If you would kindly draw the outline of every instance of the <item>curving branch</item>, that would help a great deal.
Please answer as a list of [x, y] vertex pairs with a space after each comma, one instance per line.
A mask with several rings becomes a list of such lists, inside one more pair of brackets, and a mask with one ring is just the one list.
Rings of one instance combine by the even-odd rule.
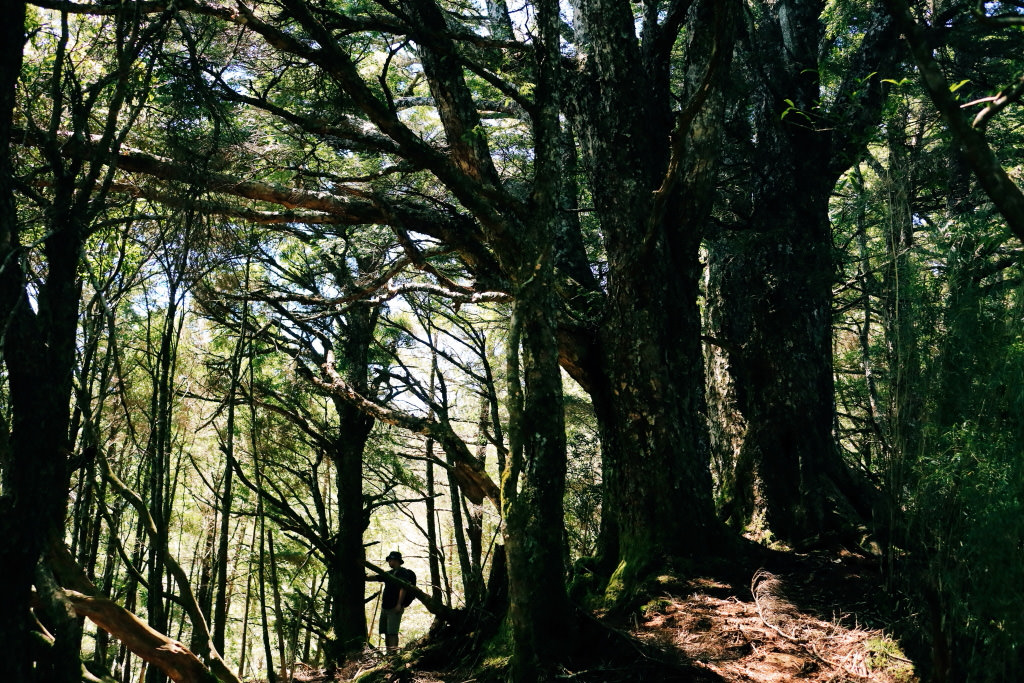
[[316, 387], [327, 394], [340, 397], [377, 420], [433, 439], [441, 445], [451, 460], [452, 472], [467, 498], [478, 505], [486, 498], [500, 511], [500, 493], [498, 487], [486, 472], [482, 462], [474, 456], [463, 439], [456, 434], [450, 423], [409, 414], [374, 402], [359, 393], [335, 370], [333, 353], [328, 350], [325, 360], [320, 366], [323, 377], [317, 375], [294, 354], [298, 373]]
[[986, 106], [976, 115], [971, 124], [975, 129], [984, 129], [990, 120], [1011, 104], [1020, 101], [1024, 95], [1024, 74], [1022, 74], [1015, 83], [1005, 88], [995, 95], [970, 103], [975, 104], [987, 102]]
[[962, 149], [967, 161], [983, 189], [1003, 216], [1012, 232], [1024, 242], [1024, 194], [1007, 173], [981, 130], [968, 122], [950, 89], [950, 85], [943, 72], [933, 55], [924, 28], [912, 15], [906, 0], [885, 0], [886, 5], [903, 33], [920, 71], [922, 81], [932, 100], [947, 125], [953, 138]]
[[441, 600], [437, 600], [414, 585], [394, 576], [386, 569], [380, 567], [368, 561], [364, 561], [364, 566], [374, 572], [379, 578], [371, 579], [395, 584], [405, 589], [422, 602], [429, 612], [442, 619], [449, 620], [454, 616], [455, 611], [446, 605]]
[[217, 679], [197, 655], [180, 642], [157, 631], [122, 606], [101, 594], [99, 590], [89, 579], [62, 543], [53, 543], [46, 553], [45, 562], [60, 583], [65, 586], [61, 594], [78, 616], [88, 618], [100, 628], [119, 640], [132, 652], [153, 666], [157, 667], [176, 683], [211, 683]]
[[[201, 206], [225, 217], [247, 220], [266, 225], [293, 223], [359, 225], [371, 224], [391, 226], [401, 232], [417, 232], [442, 241], [456, 251], [478, 280], [493, 289], [505, 289], [506, 285], [500, 264], [485, 244], [485, 239], [478, 223], [451, 206], [435, 201], [411, 196], [387, 197], [358, 187], [338, 185], [333, 192], [319, 192], [235, 177], [226, 173], [199, 173], [191, 166], [136, 149], [123, 148], [120, 154], [110, 155], [93, 140], [64, 133], [59, 136], [64, 153], [79, 153], [127, 172], [171, 183], [180, 183], [201, 189], [212, 196], [197, 200]], [[162, 190], [122, 181], [114, 187], [128, 194], [178, 207], [182, 200]], [[13, 129], [11, 139], [16, 144], [35, 146], [47, 144], [46, 135], [37, 130]], [[238, 198], [285, 208], [291, 211], [277, 212], [237, 206], [215, 195]]]
[[[209, 628], [197, 599], [193, 593], [188, 575], [177, 561], [168, 553], [165, 560], [170, 572], [178, 584], [184, 609], [188, 614], [193, 627], [202, 636], [199, 640], [206, 651], [201, 653], [208, 661], [210, 671], [223, 683], [241, 683], [241, 679], [229, 668], [213, 644]], [[151, 541], [155, 541], [157, 536], [157, 527], [145, 503], [139, 495], [127, 487], [113, 472], [103, 452], [98, 450], [97, 459], [104, 477], [114, 490], [135, 508]]]

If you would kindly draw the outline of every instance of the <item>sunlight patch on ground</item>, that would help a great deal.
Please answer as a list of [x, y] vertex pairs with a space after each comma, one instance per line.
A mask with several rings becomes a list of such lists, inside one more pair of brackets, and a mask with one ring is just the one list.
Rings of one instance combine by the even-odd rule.
[[[820, 683], [840, 681], [870, 681], [876, 683], [912, 683], [916, 681], [912, 664], [900, 655], [898, 647], [883, 632], [847, 626], [837, 622], [826, 622], [800, 612], [784, 598], [782, 582], [775, 576], [765, 573], [752, 586], [753, 601], [744, 601], [735, 596], [723, 598], [709, 595], [696, 583], [696, 592], [686, 598], [666, 597], [655, 602], [657, 609], [650, 609], [639, 619], [633, 632], [636, 637], [666, 652], [675, 652], [722, 677], [725, 681], [767, 683]], [[720, 589], [722, 584], [713, 583], [705, 588]]]

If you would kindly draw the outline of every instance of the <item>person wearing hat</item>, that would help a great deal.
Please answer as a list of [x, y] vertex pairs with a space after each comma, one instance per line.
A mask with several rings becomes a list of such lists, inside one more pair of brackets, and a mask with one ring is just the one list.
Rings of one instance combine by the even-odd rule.
[[397, 651], [398, 647], [399, 630], [402, 616], [405, 607], [412, 602], [412, 594], [405, 586], [389, 579], [390, 576], [411, 585], [415, 585], [416, 577], [412, 571], [403, 567], [404, 561], [400, 552], [393, 551], [385, 558], [392, 570], [380, 578], [374, 577], [367, 579], [384, 581], [383, 595], [381, 601], [381, 614], [379, 622], [379, 632], [384, 635], [386, 647], [389, 652]]

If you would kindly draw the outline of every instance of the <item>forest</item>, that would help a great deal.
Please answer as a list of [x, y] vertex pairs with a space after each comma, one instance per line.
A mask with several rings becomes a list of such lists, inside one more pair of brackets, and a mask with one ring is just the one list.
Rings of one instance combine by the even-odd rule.
[[[285, 681], [837, 681], [994, 683], [1017, 680], [1024, 658], [1024, 1], [902, 0], [0, 0], [0, 540], [0, 668], [6, 681], [123, 683]], [[801, 587], [820, 598], [821, 632], [870, 626], [874, 645], [842, 659], [777, 621]], [[394, 651], [376, 631], [389, 586], [414, 595]], [[785, 678], [725, 672], [739, 659], [797, 666]], [[394, 551], [416, 575], [415, 586], [383, 578]], [[801, 655], [768, 651], [769, 635]], [[703, 632], [706, 651], [685, 650]]]

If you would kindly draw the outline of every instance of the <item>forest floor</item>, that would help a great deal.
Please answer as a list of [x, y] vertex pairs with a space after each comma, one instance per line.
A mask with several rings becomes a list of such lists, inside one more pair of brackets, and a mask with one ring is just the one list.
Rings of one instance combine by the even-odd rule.
[[877, 683], [916, 683], [915, 667], [884, 625], [889, 616], [879, 581], [877, 564], [860, 556], [844, 553], [835, 557], [805, 558], [789, 571], [769, 572], [762, 569], [754, 573], [748, 586], [737, 586], [710, 579], [692, 580], [685, 595], [666, 595], [660, 602], [648, 603], [630, 632], [641, 641], [653, 644], [665, 652], [677, 651], [679, 659], [716, 674], [719, 680], [731, 683], [819, 683], [849, 681], [869, 681]]
[[[623, 683], [634, 681], [689, 681], [739, 683], [837, 683], [841, 682], [916, 683], [919, 679], [891, 630], [893, 619], [880, 583], [877, 560], [845, 552], [823, 555], [789, 555], [770, 571], [758, 569], [744, 582], [707, 578], [678, 580], [670, 576], [659, 577], [656, 590], [624, 623], [612, 624], [597, 615], [615, 641], [597, 642], [556, 678], [584, 683]], [[373, 651], [329, 680], [322, 671], [308, 670], [296, 672], [296, 683], [325, 683], [329, 681], [370, 681], [384, 683], [461, 683], [502, 679], [498, 671], [487, 672], [478, 655], [470, 665], [464, 657], [444, 659], [451, 667], [438, 666], [435, 646], [421, 640], [394, 657], [386, 658]]]

